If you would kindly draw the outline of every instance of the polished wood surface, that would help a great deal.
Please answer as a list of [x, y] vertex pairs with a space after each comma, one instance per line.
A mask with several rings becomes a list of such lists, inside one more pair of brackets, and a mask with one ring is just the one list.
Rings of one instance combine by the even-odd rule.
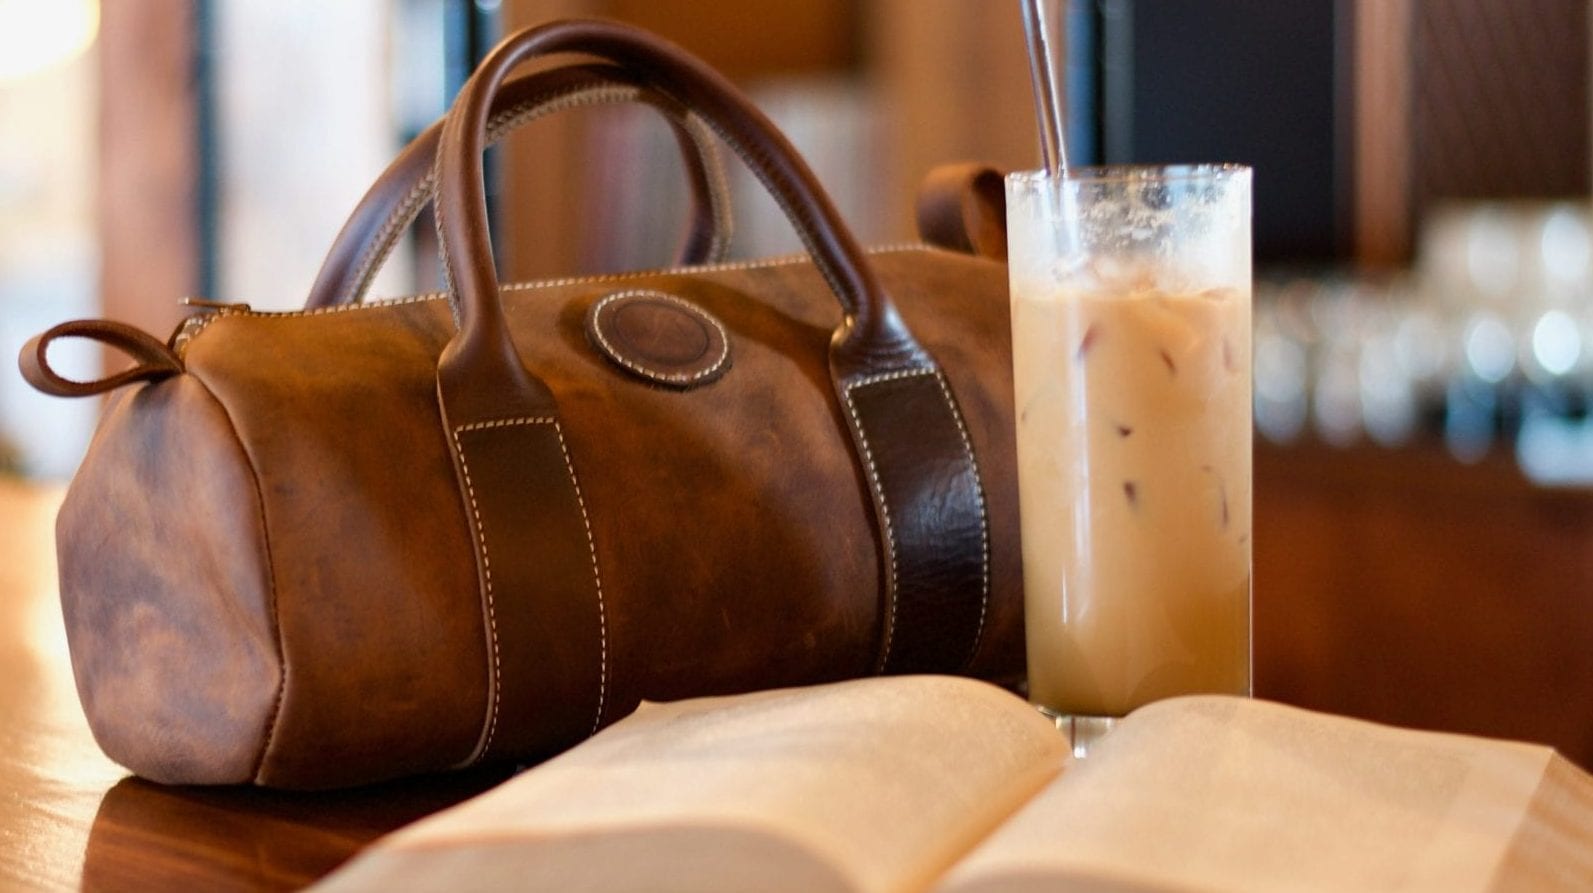
[[1542, 488], [1525, 479], [1508, 450], [1498, 450], [1476, 465], [1459, 463], [1434, 442], [1394, 450], [1365, 446], [1347, 449], [1305, 444], [1282, 449], [1257, 442], [1255, 472], [1255, 679], [1257, 696], [1397, 725], [1548, 743], [1585, 768], [1593, 768], [1593, 488]]
[[246, 789], [192, 789], [165, 787], [134, 779], [102, 755], [83, 720], [73, 682], [57, 594], [52, 529], [60, 490], [25, 486], [0, 477], [0, 890], [293, 890], [326, 873], [380, 834], [486, 789], [504, 777], [503, 770], [438, 777], [332, 794], [288, 794]]

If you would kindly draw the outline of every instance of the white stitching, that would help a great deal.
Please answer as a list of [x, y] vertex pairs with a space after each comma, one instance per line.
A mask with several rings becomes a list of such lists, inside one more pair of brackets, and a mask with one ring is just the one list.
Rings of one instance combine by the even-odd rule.
[[980, 614], [973, 643], [963, 668], [970, 666], [978, 652], [986, 620], [990, 589], [988, 508], [983, 488], [983, 478], [975, 451], [961, 414], [957, 409], [943, 372], [937, 369], [935, 374], [942, 393], [958, 429], [967, 457], [975, 475], [975, 495], [979, 509], [981, 530], [981, 561], [982, 577]]
[[[470, 430], [467, 425], [454, 429], [453, 438], [467, 490], [477, 542], [481, 550], [491, 666], [489, 698], [490, 704], [489, 719], [483, 738], [471, 762], [477, 762], [489, 751], [496, 727], [500, 701], [501, 672], [498, 639], [496, 628], [494, 594], [490, 564], [484, 528], [460, 435], [464, 430]], [[533, 419], [526, 423], [546, 422], [546, 419]]]
[[[563, 278], [502, 285], [501, 291], [528, 291], [582, 284], [601, 284], [663, 276], [764, 269], [798, 265], [812, 260], [806, 253], [778, 257], [707, 265], [691, 266]], [[419, 295], [314, 308], [284, 311], [231, 309], [211, 314], [189, 335], [189, 343], [214, 322], [225, 317], [248, 317], [264, 319], [284, 319], [371, 310], [446, 299], [447, 292], [432, 292]], [[957, 253], [924, 244], [908, 243], [879, 246], [867, 250], [869, 256], [911, 252]]]
[[845, 401], [862, 448], [872, 487], [877, 498], [887, 542], [887, 549], [890, 565], [887, 591], [890, 596], [889, 609], [881, 655], [876, 672], [882, 672], [887, 665], [893, 644], [894, 629], [896, 622], [896, 593], [898, 573], [897, 552], [888, 504], [873, 456], [867, 433], [862, 423], [852, 395], [854, 389], [890, 379], [926, 374], [931, 370], [920, 369], [869, 377], [848, 383], [844, 390]]
[[[767, 153], [755, 145], [742, 142], [731, 135], [713, 118], [703, 116], [698, 119], [739, 155], [792, 222], [800, 239], [808, 249], [815, 266], [825, 279], [836, 296], [842, 301], [844, 310], [849, 316], [856, 313], [856, 301], [860, 296], [851, 295], [842, 285], [840, 276], [814, 238], [814, 224], [810, 206], [793, 202], [776, 185], [772, 176], [767, 171], [769, 166]], [[445, 275], [448, 273], [445, 255]]]
[[709, 194], [711, 214], [719, 223], [714, 232], [714, 240], [708, 251], [708, 263], [722, 263], [731, 246], [734, 237], [735, 221], [727, 173], [711, 128], [707, 127], [699, 116], [688, 110], [684, 117], [684, 125], [693, 140], [697, 144], [703, 162], [701, 166], [709, 176]]
[[606, 609], [593, 532], [578, 479], [559, 423], [554, 419], [553, 424], [582, 515], [591, 560], [598, 603], [600, 627], [600, 682], [598, 702], [590, 734], [595, 734], [601, 724], [606, 704], [606, 689], [609, 673], [606, 628]]
[[[443, 210], [443, 203], [433, 203], [433, 217], [439, 253], [441, 257], [445, 288], [441, 296], [446, 299], [456, 332], [462, 331], [464, 322], [462, 308], [463, 296], [457, 293], [457, 281], [454, 274], [451, 257], [447, 244], [446, 227]], [[446, 140], [446, 129], [441, 137]], [[437, 176], [434, 165], [433, 176]], [[489, 245], [489, 263], [490, 261], [490, 243]]]
[[415, 219], [426, 202], [430, 200], [435, 184], [435, 173], [429, 170], [404, 197], [398, 207], [377, 232], [376, 236], [356, 262], [355, 269], [357, 275], [349, 300], [357, 302], [365, 293], [378, 272], [384, 266], [399, 236]]
[[[487, 146], [492, 146], [523, 125], [570, 109], [626, 102], [640, 102], [654, 106], [663, 116], [677, 121], [694, 143], [699, 164], [708, 174], [711, 215], [717, 222], [708, 254], [716, 263], [728, 249], [733, 229], [733, 219], [726, 174], [710, 133], [699, 118], [688, 110], [678, 116], [673, 109], [647, 101], [638, 87], [600, 83], [581, 85], [532, 97], [491, 117], [486, 128]], [[356, 263], [357, 277], [349, 301], [360, 303], [376, 275], [385, 264], [399, 236], [417, 217], [421, 208], [433, 198], [436, 180], [435, 172], [429, 172], [412, 189], [379, 230], [376, 237]]]
[[896, 622], [896, 590], [898, 570], [895, 539], [888, 506], [868, 439], [852, 397], [853, 390], [878, 383], [928, 375], [934, 375], [957, 427], [968, 458], [974, 469], [976, 493], [981, 529], [981, 608], [972, 649], [962, 665], [968, 667], [977, 653], [986, 621], [990, 585], [988, 516], [979, 467], [966, 428], [953, 400], [943, 373], [937, 367], [918, 367], [868, 376], [848, 384], [845, 389], [846, 403], [859, 437], [872, 484], [878, 497], [890, 555], [890, 612], [879, 666], [881, 671], [888, 665]]
[[798, 265], [811, 259], [805, 252], [766, 259], [727, 262], [711, 265], [669, 268], [652, 271], [635, 271], [587, 276], [566, 277], [535, 282], [510, 284], [502, 287], [508, 291], [534, 290], [547, 287], [559, 287], [577, 284], [593, 284], [618, 282], [656, 276], [675, 275], [686, 275], [699, 272], [717, 272], [740, 271]]
[[768, 193], [782, 209], [808, 251], [815, 266], [826, 280], [834, 294], [842, 301], [844, 312], [849, 316], [856, 313], [856, 301], [860, 296], [851, 295], [848, 290], [842, 287], [840, 278], [813, 237], [813, 220], [809, 213], [811, 206], [793, 202], [776, 185], [767, 171], [769, 167], [768, 156], [762, 149], [734, 138], [713, 118], [705, 116], [700, 119], [710, 129], [745, 162], [746, 166], [763, 185]]
[[[611, 294], [603, 298], [594, 305], [592, 330], [607, 355], [626, 368], [646, 377], [659, 380], [689, 384], [717, 373], [729, 359], [730, 340], [727, 332], [716, 318], [687, 301], [660, 291], [644, 289], [632, 289]], [[709, 322], [720, 335], [722, 345], [718, 357], [711, 366], [691, 374], [663, 372], [648, 368], [625, 357], [608, 341], [599, 322], [599, 313], [609, 304], [625, 297], [644, 297], [664, 300], [685, 308], [694, 315]]]
[[[604, 84], [588, 84], [532, 97], [489, 118], [486, 130], [486, 144], [490, 147], [524, 124], [569, 109], [615, 102], [634, 101], [640, 93], [640, 89]], [[385, 264], [400, 234], [414, 221], [420, 211], [434, 196], [436, 181], [435, 171], [429, 171], [410, 191], [379, 230], [376, 237], [355, 265], [358, 275], [350, 298], [351, 302], [360, 302], [376, 275]]]
[[519, 417], [496, 419], [466, 424], [456, 427], [456, 433], [498, 428], [536, 424], [556, 424], [556, 420], [550, 416], [541, 416], [539, 417]]
[[484, 529], [470, 477], [460, 436], [464, 432], [521, 425], [550, 424], [556, 434], [569, 478], [581, 512], [592, 569], [598, 604], [600, 636], [600, 676], [597, 708], [590, 734], [595, 734], [601, 723], [606, 704], [606, 689], [609, 676], [606, 624], [606, 608], [594, 536], [584, 499], [560, 424], [556, 418], [543, 416], [498, 419], [461, 425], [455, 428], [453, 437], [459, 456], [475, 523], [478, 542], [482, 549], [489, 629], [492, 647], [493, 675], [492, 711], [485, 738], [476, 757], [477, 761], [488, 752], [496, 726], [499, 703], [500, 668], [495, 619], [494, 597]]
[[[571, 277], [504, 285], [503, 289], [508, 291], [529, 290], [578, 284], [601, 284], [653, 277], [702, 273], [757, 270], [799, 265], [812, 262], [812, 256], [805, 251], [787, 255], [722, 263]], [[869, 248], [866, 253], [872, 256], [896, 253], [919, 252], [957, 253], [922, 243], [900, 243]]]

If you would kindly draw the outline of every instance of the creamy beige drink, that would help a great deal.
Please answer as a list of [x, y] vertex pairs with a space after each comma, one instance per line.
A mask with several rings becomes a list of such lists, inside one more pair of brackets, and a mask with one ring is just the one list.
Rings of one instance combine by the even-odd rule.
[[[1031, 700], [1061, 715], [1116, 717], [1162, 697], [1198, 692], [1250, 692], [1251, 448], [1251, 358], [1248, 170], [1227, 168], [1189, 168], [1219, 181], [1243, 170], [1240, 194], [1224, 194], [1221, 183], [1167, 188], [1159, 175], [1112, 177], [1101, 174], [1064, 204], [1036, 197], [1040, 180], [1009, 180], [1009, 231], [1017, 434]], [[1063, 212], [1074, 214], [1072, 229], [1057, 225]]]
[[1249, 292], [1230, 288], [1182, 295], [1147, 290], [1118, 295], [1069, 294], [1043, 288], [1013, 297], [1013, 319], [1019, 465], [1029, 652], [1031, 698], [1061, 713], [1118, 716], [1158, 698], [1192, 692], [1248, 693], [1250, 677], [1251, 397]]

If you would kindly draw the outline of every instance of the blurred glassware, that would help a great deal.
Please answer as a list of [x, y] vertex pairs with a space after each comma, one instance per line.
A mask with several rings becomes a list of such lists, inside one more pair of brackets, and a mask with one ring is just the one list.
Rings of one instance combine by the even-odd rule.
[[1323, 442], [1344, 447], [1364, 438], [1391, 448], [1423, 436], [1438, 438], [1463, 462], [1479, 461], [1498, 446], [1511, 446], [1528, 477], [1548, 484], [1593, 483], [1593, 424], [1587, 406], [1593, 387], [1593, 239], [1589, 208], [1582, 202], [1515, 202], [1453, 204], [1435, 209], [1423, 223], [1416, 265], [1410, 275], [1378, 278], [1303, 276], [1260, 281], [1256, 293], [1256, 427], [1266, 440], [1287, 444], [1311, 430]]

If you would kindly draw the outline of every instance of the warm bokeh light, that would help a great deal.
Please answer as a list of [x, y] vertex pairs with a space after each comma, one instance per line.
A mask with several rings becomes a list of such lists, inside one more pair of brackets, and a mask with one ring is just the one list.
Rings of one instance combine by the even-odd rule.
[[77, 57], [92, 44], [99, 26], [99, 0], [0, 0], [0, 82], [22, 78]]

